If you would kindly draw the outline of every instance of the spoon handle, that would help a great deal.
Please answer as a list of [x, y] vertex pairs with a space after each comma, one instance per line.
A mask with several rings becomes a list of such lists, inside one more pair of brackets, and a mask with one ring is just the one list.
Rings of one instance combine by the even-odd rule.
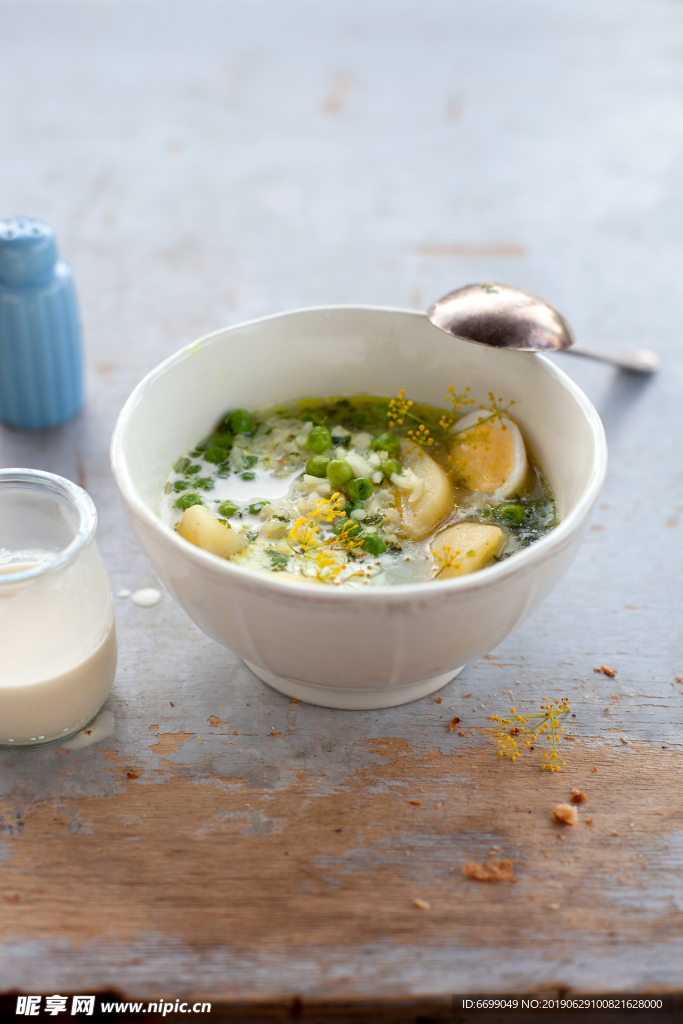
[[610, 364], [630, 372], [649, 374], [658, 371], [660, 364], [660, 358], [654, 351], [641, 349], [619, 355], [614, 355], [596, 351], [592, 349], [574, 345], [561, 351], [571, 354]]

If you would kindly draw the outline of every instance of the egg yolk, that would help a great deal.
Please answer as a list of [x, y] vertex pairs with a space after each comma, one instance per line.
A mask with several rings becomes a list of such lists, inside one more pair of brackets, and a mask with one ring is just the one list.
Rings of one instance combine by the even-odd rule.
[[455, 476], [470, 490], [491, 494], [501, 487], [513, 471], [515, 460], [514, 445], [510, 432], [505, 425], [495, 421], [478, 424], [469, 429], [463, 439], [451, 448], [451, 455]]

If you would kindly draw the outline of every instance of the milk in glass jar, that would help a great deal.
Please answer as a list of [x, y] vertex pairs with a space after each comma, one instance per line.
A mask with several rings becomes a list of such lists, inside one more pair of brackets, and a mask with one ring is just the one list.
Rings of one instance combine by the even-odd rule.
[[115, 678], [117, 651], [112, 595], [107, 572], [95, 541], [97, 514], [89, 494], [73, 483], [53, 474], [26, 469], [3, 469], [0, 478], [0, 743], [13, 746], [38, 744], [66, 737], [86, 726], [104, 703]]

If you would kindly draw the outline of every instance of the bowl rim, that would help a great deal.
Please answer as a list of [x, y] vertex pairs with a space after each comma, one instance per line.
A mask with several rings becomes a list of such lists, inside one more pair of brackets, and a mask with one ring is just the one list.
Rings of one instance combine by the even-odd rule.
[[168, 528], [140, 497], [130, 474], [124, 452], [124, 436], [129, 419], [151, 385], [172, 367], [231, 331], [306, 313], [331, 313], [343, 311], [396, 313], [426, 320], [425, 312], [408, 308], [362, 304], [336, 304], [300, 307], [254, 318], [215, 330], [184, 346], [163, 360], [145, 375], [128, 397], [117, 418], [111, 439], [110, 454], [111, 468], [122, 498], [153, 532], [176, 548], [178, 554], [216, 575], [246, 586], [250, 589], [289, 599], [337, 601], [351, 599], [400, 601], [452, 593], [471, 593], [518, 575], [545, 561], [568, 545], [595, 503], [605, 479], [607, 467], [607, 448], [604, 428], [596, 409], [586, 394], [567, 374], [541, 353], [523, 353], [542, 362], [545, 370], [569, 393], [581, 410], [591, 431], [595, 456], [587, 484], [575, 507], [553, 530], [510, 558], [486, 568], [486, 572], [477, 572], [441, 581], [438, 588], [431, 587], [428, 580], [398, 585], [375, 585], [362, 588], [297, 585], [278, 579], [276, 573], [259, 572], [237, 565], [193, 545]]

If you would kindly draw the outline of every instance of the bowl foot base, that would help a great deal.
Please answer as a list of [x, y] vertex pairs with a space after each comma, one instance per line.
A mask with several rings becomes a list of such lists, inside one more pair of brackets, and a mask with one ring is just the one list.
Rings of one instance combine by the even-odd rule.
[[245, 659], [246, 666], [261, 680], [281, 693], [318, 706], [343, 710], [372, 710], [399, 706], [419, 699], [437, 691], [458, 675], [464, 667], [433, 677], [402, 686], [388, 688], [384, 690], [372, 689], [358, 689], [351, 687], [333, 687], [308, 683], [290, 678], [277, 676]]

